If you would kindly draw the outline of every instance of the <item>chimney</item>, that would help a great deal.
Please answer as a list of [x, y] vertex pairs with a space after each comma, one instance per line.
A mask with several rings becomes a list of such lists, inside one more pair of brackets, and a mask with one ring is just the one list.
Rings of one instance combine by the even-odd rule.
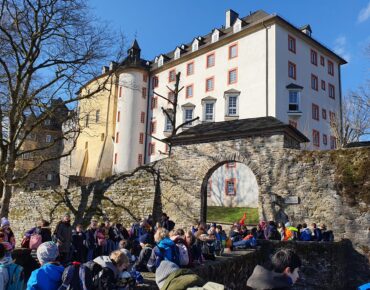
[[234, 11], [230, 9], [227, 11], [226, 12], [226, 20], [225, 27], [226, 29], [232, 26], [236, 20], [239, 16], [239, 14]]
[[103, 66], [102, 69], [102, 74], [104, 74], [108, 72], [109, 71], [109, 67], [107, 66]]

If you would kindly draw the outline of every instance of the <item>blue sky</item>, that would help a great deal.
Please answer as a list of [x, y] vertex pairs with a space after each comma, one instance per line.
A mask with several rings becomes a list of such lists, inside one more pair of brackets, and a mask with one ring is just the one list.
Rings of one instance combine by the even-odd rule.
[[142, 51], [142, 57], [152, 59], [157, 55], [174, 49], [177, 45], [191, 41], [196, 36], [206, 34], [214, 28], [223, 25], [225, 20], [225, 10], [232, 9], [243, 17], [256, 10], [262, 9], [269, 13], [275, 13], [281, 16], [296, 26], [310, 24], [313, 31], [313, 37], [346, 59], [349, 63], [342, 67], [342, 87], [344, 93], [366, 83], [370, 78], [370, 48], [366, 56], [365, 48], [370, 45], [370, 0], [312, 0], [308, 1], [286, 0], [190, 0], [183, 1], [169, 0], [138, 0], [134, 1], [122, 0], [88, 0], [94, 13], [102, 20], [110, 23], [115, 31], [122, 31], [130, 44], [136, 35]]

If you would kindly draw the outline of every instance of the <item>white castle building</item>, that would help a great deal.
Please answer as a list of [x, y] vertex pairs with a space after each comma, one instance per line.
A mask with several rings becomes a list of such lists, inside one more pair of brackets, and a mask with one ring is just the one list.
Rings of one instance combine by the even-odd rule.
[[[199, 117], [191, 126], [204, 122], [216, 122], [270, 116], [298, 128], [310, 141], [305, 148], [323, 150], [336, 148], [336, 141], [330, 125], [330, 118], [341, 116], [341, 66], [347, 62], [331, 50], [313, 38], [311, 29], [309, 25], [299, 28], [277, 15], [267, 13], [260, 10], [242, 18], [235, 12], [229, 9], [226, 13], [225, 25], [214, 29], [207, 35], [195, 37], [190, 43], [180, 44], [170, 52], [159, 55], [152, 61], [143, 60], [140, 56], [141, 49], [136, 41], [128, 51], [128, 57], [119, 66], [117, 78], [118, 85], [114, 92], [114, 101], [110, 110], [115, 116], [107, 117], [113, 129], [100, 138], [99, 132], [95, 134], [96, 142], [92, 140], [95, 152], [90, 152], [89, 163], [81, 157], [86, 156], [87, 141], [80, 144], [80, 159], [74, 172], [94, 172], [88, 168], [108, 168], [110, 161], [111, 173], [118, 173], [133, 169], [139, 165], [166, 157], [167, 145], [159, 140], [167, 137], [171, 127], [162, 109], [170, 107], [167, 101], [155, 95], [154, 91], [163, 96], [172, 98], [168, 87], [173, 87], [177, 73], [181, 71], [180, 86], [185, 88], [179, 93], [177, 115], [178, 124]], [[109, 158], [101, 158], [103, 151], [113, 153]], [[102, 139], [114, 141], [98, 144]], [[112, 138], [106, 138], [110, 133]]]

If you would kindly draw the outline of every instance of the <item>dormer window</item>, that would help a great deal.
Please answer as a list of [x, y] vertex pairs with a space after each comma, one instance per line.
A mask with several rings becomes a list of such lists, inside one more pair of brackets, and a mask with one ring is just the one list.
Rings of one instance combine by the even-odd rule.
[[192, 46], [192, 50], [193, 52], [197, 50], [198, 50], [199, 44], [199, 40], [197, 39], [196, 38], [193, 42]]
[[161, 55], [158, 60], [158, 67], [163, 66], [164, 61], [164, 57]]
[[240, 31], [242, 26], [242, 22], [241, 19], [237, 19], [234, 24], [233, 27], [233, 32], [235, 33]]
[[180, 56], [181, 52], [179, 47], [177, 47], [174, 54], [174, 58], [175, 60], [179, 58], [180, 58]]
[[158, 61], [158, 57], [155, 57], [155, 58], [154, 62], [157, 63]]
[[214, 30], [213, 34], [212, 35], [212, 43], [217, 42], [219, 39], [219, 31], [218, 30]]
[[299, 112], [300, 110], [300, 90], [289, 90], [289, 109], [288, 107], [289, 112]]

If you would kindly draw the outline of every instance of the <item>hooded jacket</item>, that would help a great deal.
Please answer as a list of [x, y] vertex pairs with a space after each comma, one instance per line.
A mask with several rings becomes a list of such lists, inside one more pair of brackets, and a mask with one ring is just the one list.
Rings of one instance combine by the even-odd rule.
[[117, 280], [119, 273], [118, 269], [116, 267], [108, 256], [100, 256], [95, 259], [94, 260], [95, 263], [99, 264], [102, 268], [101, 273], [99, 276], [100, 281], [99, 282], [99, 286], [98, 290], [112, 289], [116, 289], [117, 287]]
[[257, 265], [254, 269], [252, 274], [249, 278], [247, 282], [247, 286], [255, 290], [267, 290], [274, 289], [279, 290], [290, 289], [292, 285], [290, 279], [283, 274], [270, 271], [259, 265]]
[[0, 289], [5, 289], [9, 279], [9, 276], [7, 266], [10, 266], [8, 265], [12, 264], [12, 258], [10, 257], [5, 257], [0, 260]]
[[57, 290], [62, 282], [62, 275], [65, 267], [55, 264], [47, 263], [40, 268], [32, 272], [27, 284], [27, 290]]
[[178, 257], [175, 256], [176, 250], [176, 244], [169, 238], [167, 237], [163, 239], [158, 243], [158, 248], [163, 249], [164, 249], [164, 259], [175, 263], [178, 264], [179, 264]]

